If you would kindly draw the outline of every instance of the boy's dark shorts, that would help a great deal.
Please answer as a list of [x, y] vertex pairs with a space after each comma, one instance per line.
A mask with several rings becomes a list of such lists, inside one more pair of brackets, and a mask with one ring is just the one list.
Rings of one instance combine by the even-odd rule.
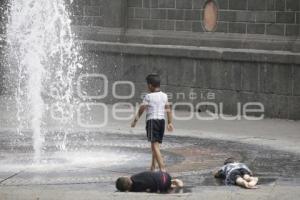
[[242, 177], [247, 174], [250, 175], [251, 175], [246, 169], [240, 168], [242, 169], [236, 169], [231, 172], [227, 180], [226, 181], [226, 185], [235, 185], [236, 183], [237, 178]]
[[152, 142], [157, 142], [162, 143], [164, 135], [165, 127], [165, 120], [163, 119], [149, 119], [151, 120], [147, 120], [146, 125], [146, 129], [148, 141], [154, 143]]

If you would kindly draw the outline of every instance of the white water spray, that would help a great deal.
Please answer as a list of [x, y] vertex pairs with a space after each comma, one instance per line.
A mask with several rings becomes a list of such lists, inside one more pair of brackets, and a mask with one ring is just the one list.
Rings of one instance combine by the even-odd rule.
[[7, 39], [10, 54], [9, 57], [12, 74], [17, 77], [15, 81], [16, 89], [15, 95], [17, 103], [18, 112], [17, 117], [20, 125], [19, 128], [20, 134], [29, 120], [28, 126], [33, 132], [33, 145], [35, 153], [34, 158], [37, 163], [41, 159], [45, 131], [43, 117], [45, 110], [45, 104], [42, 94], [46, 94], [55, 100], [50, 104], [62, 113], [62, 116], [69, 116], [62, 119], [66, 122], [72, 119], [72, 112], [67, 112], [64, 108], [74, 105], [73, 83], [76, 70], [80, 62], [80, 57], [78, 48], [74, 43], [74, 37], [71, 31], [71, 22], [64, 0], [11, 0], [9, 21], [7, 27]]

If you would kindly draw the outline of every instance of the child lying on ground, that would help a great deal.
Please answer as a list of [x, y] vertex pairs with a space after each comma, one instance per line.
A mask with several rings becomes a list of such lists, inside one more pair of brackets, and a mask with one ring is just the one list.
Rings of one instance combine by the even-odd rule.
[[253, 173], [252, 172], [245, 164], [241, 163], [235, 161], [234, 158], [229, 158], [225, 160], [224, 165], [221, 169], [214, 173], [215, 178], [220, 178], [225, 180], [225, 184], [228, 185], [236, 185], [240, 186], [244, 188], [251, 189], [257, 188], [256, 185], [258, 181], [258, 177], [253, 177]]
[[124, 192], [128, 191], [131, 192], [152, 192], [163, 193], [167, 192], [171, 189], [176, 188], [181, 188], [183, 187], [183, 183], [181, 180], [177, 179], [172, 179], [172, 178], [168, 173], [159, 171], [157, 172], [150, 171], [146, 171], [138, 174], [136, 174], [130, 177], [121, 177], [117, 179], [116, 183], [116, 187], [119, 191]]

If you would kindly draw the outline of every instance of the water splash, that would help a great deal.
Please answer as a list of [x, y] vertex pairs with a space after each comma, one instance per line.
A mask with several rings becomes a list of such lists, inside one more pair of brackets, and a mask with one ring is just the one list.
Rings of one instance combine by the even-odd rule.
[[51, 105], [63, 115], [62, 122], [67, 123], [72, 120], [73, 116], [71, 109], [64, 109], [67, 107], [72, 107], [76, 101], [73, 92], [73, 80], [75, 76], [76, 70], [80, 66], [81, 60], [78, 47], [74, 41], [74, 36], [71, 30], [71, 20], [64, 1], [60, 0], [12, 0], [10, 4], [10, 14], [7, 27], [7, 41], [9, 48], [9, 52], [10, 74], [14, 77], [12, 81], [15, 83], [15, 96], [17, 104], [17, 117], [19, 124], [18, 130], [20, 134], [27, 127], [33, 130], [33, 145], [35, 153], [34, 159], [37, 163], [41, 158], [45, 129], [45, 122], [43, 119], [46, 106], [45, 97], [51, 97]]

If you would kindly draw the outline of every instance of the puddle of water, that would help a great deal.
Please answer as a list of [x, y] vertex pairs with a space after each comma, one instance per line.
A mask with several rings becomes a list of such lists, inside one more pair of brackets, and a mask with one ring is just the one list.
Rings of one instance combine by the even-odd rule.
[[192, 187], [185, 187], [181, 188], [177, 188], [170, 191], [169, 194], [176, 194], [191, 193], [192, 191]]
[[122, 164], [123, 165], [131, 161], [138, 160], [145, 160], [146, 155], [139, 154], [135, 156], [131, 156], [127, 154], [123, 153], [118, 153], [106, 151], [100, 152], [58, 152], [45, 156], [39, 163], [35, 163], [33, 157], [29, 155], [8, 155], [0, 161], [0, 172], [12, 172], [25, 170], [38, 172], [39, 171], [48, 171], [60, 169], [66, 169], [83, 167], [87, 167], [91, 168], [96, 167], [108, 167]]

